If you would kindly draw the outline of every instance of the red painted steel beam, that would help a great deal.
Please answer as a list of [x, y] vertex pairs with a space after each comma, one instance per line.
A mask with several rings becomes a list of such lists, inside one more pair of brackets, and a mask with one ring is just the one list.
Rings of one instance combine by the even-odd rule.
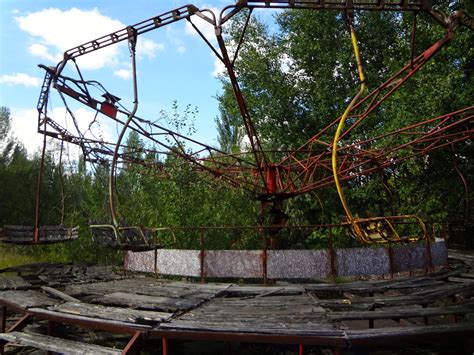
[[178, 330], [166, 330], [158, 328], [154, 328], [150, 333], [150, 335], [161, 337], [168, 340], [173, 339], [188, 340], [203, 341], [219, 341], [242, 342], [276, 344], [315, 345], [326, 346], [345, 347], [347, 344], [344, 336], [344, 332], [336, 330], [331, 332], [332, 335], [310, 335], [306, 336], [300, 335], [259, 334], [250, 333], [234, 332], [204, 331]]
[[21, 330], [25, 327], [31, 322], [32, 316], [29, 314], [25, 314], [11, 327], [6, 331], [8, 332], [12, 332]]
[[56, 322], [56, 323], [69, 324], [92, 329], [97, 329], [119, 333], [134, 334], [138, 331], [146, 331], [150, 328], [145, 328], [131, 325], [129, 326], [126, 325], [112, 324], [110, 322], [106, 322], [96, 318], [70, 318], [66, 316], [62, 316], [61, 314], [47, 314], [35, 312], [34, 310], [28, 310], [27, 315], [32, 316], [38, 319]]
[[125, 347], [122, 352], [122, 355], [135, 354], [136, 354], [140, 353], [142, 338], [143, 340], [143, 332], [137, 330]]

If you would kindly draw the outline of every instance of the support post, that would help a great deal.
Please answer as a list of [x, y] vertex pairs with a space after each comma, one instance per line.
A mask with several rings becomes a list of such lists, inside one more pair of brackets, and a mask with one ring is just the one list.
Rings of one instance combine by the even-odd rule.
[[263, 284], [266, 285], [267, 285], [268, 280], [267, 277], [267, 261], [268, 257], [267, 248], [267, 239], [268, 238], [264, 237], [265, 241], [264, 249], [262, 251], [262, 272]]
[[[423, 321], [425, 325], [429, 325], [429, 320], [428, 316], [424, 316], [423, 319]], [[422, 306], [423, 309], [426, 309], [427, 307], [426, 303], [425, 305], [424, 303]]]
[[0, 309], [1, 313], [0, 331], [2, 333], [4, 333], [6, 329], [6, 319], [7, 307], [6, 307], [2, 305]]
[[[50, 320], [49, 320], [47, 324], [48, 324], [47, 328], [47, 332], [48, 336], [54, 336], [54, 332], [55, 322]], [[47, 351], [47, 355], [53, 355], [53, 352], [51, 351]]]
[[[1, 313], [0, 330], [1, 333], [4, 333], [6, 329], [6, 317], [7, 309], [6, 307], [2, 305], [0, 308]], [[0, 341], [0, 355], [3, 355], [4, 353], [4, 342]]]
[[449, 256], [448, 252], [448, 248], [447, 241], [449, 228], [447, 224], [444, 224], [442, 228], [443, 233], [442, 235], [444, 242], [444, 248], [446, 257], [444, 266], [446, 267], [449, 265], [448, 260]]
[[128, 250], [123, 250], [123, 266], [124, 272], [126, 275], [128, 268]]
[[429, 237], [428, 234], [425, 239], [427, 256], [427, 263], [426, 274], [433, 271], [434, 269], [432, 257], [431, 248]]
[[[369, 329], [373, 329], [374, 327], [374, 319], [369, 319]], [[373, 297], [375, 293], [371, 292], [369, 293], [369, 297]], [[371, 311], [375, 311], [375, 307], [371, 307]]]
[[47, 334], [50, 336], [53, 336], [54, 334], [54, 332], [55, 322], [50, 320], [48, 322]]
[[200, 260], [200, 273], [201, 283], [204, 283], [205, 281], [204, 258], [205, 259], [204, 239], [204, 229], [201, 229], [200, 232], [200, 256], [199, 254]]
[[389, 259], [390, 274], [390, 278], [393, 279], [394, 277], [394, 261], [392, 244], [390, 243], [389, 242], [387, 250]]
[[140, 331], [136, 331], [133, 336], [122, 351], [122, 355], [132, 354], [136, 354], [140, 352], [142, 336], [142, 332]]
[[335, 283], [337, 274], [336, 261], [336, 255], [333, 244], [333, 236], [332, 227], [330, 227], [329, 230], [329, 248], [330, 268], [330, 272], [331, 280], [334, 284]]
[[158, 278], [158, 274], [157, 259], [157, 250], [155, 247], [154, 252], [154, 273], [156, 278]]
[[168, 339], [165, 337], [163, 337], [162, 340], [162, 354], [165, 355], [169, 355], [169, 346]]
[[11, 332], [18, 331], [22, 330], [25, 326], [29, 324], [32, 317], [30, 314], [26, 314], [20, 318], [12, 327], [7, 330], [7, 332]]

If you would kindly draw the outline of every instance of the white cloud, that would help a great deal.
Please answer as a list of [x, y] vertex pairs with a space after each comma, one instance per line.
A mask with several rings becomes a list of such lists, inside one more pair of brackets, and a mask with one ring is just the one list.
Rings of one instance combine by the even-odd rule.
[[57, 55], [55, 56], [50, 53], [48, 47], [38, 43], [34, 43], [36, 44], [31, 45], [28, 49], [31, 54], [37, 57], [45, 59], [51, 62], [59, 62], [61, 59], [61, 55]]
[[[82, 10], [75, 8], [63, 11], [55, 8], [48, 8], [28, 15], [15, 17], [20, 29], [31, 35], [34, 42], [29, 48], [29, 53], [52, 62], [58, 62], [65, 51], [94, 39], [126, 27], [122, 22], [103, 15], [95, 8], [91, 10]], [[119, 57], [122, 52], [121, 48], [125, 48], [125, 42], [118, 45], [109, 46], [78, 58], [79, 65], [84, 69], [99, 69], [105, 67], [116, 66], [119, 62]], [[150, 40], [142, 40], [139, 49], [143, 56], [153, 57], [158, 50], [163, 49], [163, 45]]]
[[[38, 113], [36, 109], [11, 108], [12, 125], [12, 129], [11, 133], [13, 138], [22, 142], [27, 150], [28, 154], [33, 154], [41, 149], [43, 142], [43, 136], [37, 132], [38, 118]], [[77, 121], [80, 130], [84, 133], [87, 138], [96, 139], [103, 139], [107, 141], [113, 141], [113, 129], [110, 125], [110, 122], [102, 122], [102, 124], [95, 124], [93, 128], [95, 135], [92, 135], [88, 129], [91, 122], [94, 122], [95, 112], [85, 108], [80, 108], [74, 111], [74, 115]], [[68, 130], [75, 135], [77, 134], [71, 118], [64, 107], [55, 107], [47, 114], [60, 125]], [[79, 158], [80, 150], [75, 146], [67, 148], [70, 153], [69, 160], [76, 160]], [[54, 139], [47, 137], [48, 142], [55, 141]]]
[[114, 72], [114, 75], [121, 78], [125, 80], [127, 80], [131, 77], [132, 73], [131, 70], [125, 69], [119, 69]]
[[137, 50], [137, 55], [140, 57], [146, 56], [150, 59], [154, 58], [156, 56], [156, 52], [164, 50], [164, 44], [160, 43], [157, 43], [151, 40], [147, 39], [138, 39], [136, 52]]
[[28, 87], [36, 87], [40, 86], [41, 82], [41, 79], [29, 75], [24, 73], [14, 73], [16, 74], [8, 75], [4, 75], [0, 77], [0, 83], [10, 85], [8, 86], [18, 85], [22, 85]]
[[36, 109], [19, 109], [11, 108], [12, 126], [12, 133], [13, 137], [20, 141], [24, 145], [30, 155], [37, 151], [42, 145], [42, 136], [37, 133], [37, 125], [38, 113]]
[[222, 62], [219, 58], [212, 54], [212, 55], [214, 58], [214, 68], [212, 72], [212, 76], [215, 77], [217, 77], [226, 73], [226, 68]]
[[166, 37], [171, 47], [176, 49], [176, 50], [179, 54], [183, 54], [186, 53], [187, 49], [185, 45], [185, 42], [182, 37], [182, 32], [176, 29], [178, 28], [170, 26], [169, 26], [165, 28], [165, 31]]

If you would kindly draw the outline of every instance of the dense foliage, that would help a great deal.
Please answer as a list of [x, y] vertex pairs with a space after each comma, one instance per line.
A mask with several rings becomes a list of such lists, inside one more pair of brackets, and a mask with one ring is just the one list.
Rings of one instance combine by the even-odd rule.
[[[339, 12], [283, 11], [275, 16], [275, 26], [271, 27], [253, 17], [236, 63], [236, 71], [255, 124], [266, 148], [294, 149], [298, 147], [330, 122], [341, 115], [350, 99], [357, 92], [358, 78], [346, 20]], [[352, 210], [362, 216], [414, 213], [430, 220], [472, 219], [464, 207], [465, 194], [462, 181], [455, 169], [455, 162], [464, 177], [472, 181], [473, 157], [472, 140], [398, 165], [379, 173], [346, 183], [344, 187]], [[387, 100], [352, 133], [350, 139], [367, 138], [471, 105], [474, 94], [474, 69], [473, 32], [465, 28], [457, 31], [452, 42]], [[354, 20], [369, 90], [378, 86], [410, 61], [412, 28], [414, 17], [413, 13], [358, 12]], [[293, 217], [292, 222], [313, 224], [338, 220], [343, 211], [334, 188], [316, 191], [318, 196], [300, 196], [287, 203], [287, 213]], [[419, 54], [444, 36], [444, 29], [426, 14], [418, 14], [414, 55]], [[222, 77], [223, 91], [219, 98], [224, 113], [237, 117], [237, 110], [230, 83]], [[227, 41], [235, 46], [240, 37], [245, 15], [236, 17], [227, 34]], [[466, 2], [438, 1], [436, 6], [447, 13], [459, 8], [473, 7]], [[221, 125], [228, 123], [224, 114]]]

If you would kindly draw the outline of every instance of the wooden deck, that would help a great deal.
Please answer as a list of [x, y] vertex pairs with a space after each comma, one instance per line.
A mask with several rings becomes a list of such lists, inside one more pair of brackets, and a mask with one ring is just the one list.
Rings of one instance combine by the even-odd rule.
[[[153, 339], [164, 339], [162, 353], [168, 353], [167, 339], [185, 339], [215, 341], [305, 344], [340, 349], [377, 346], [389, 347], [407, 343], [421, 344], [470, 339], [474, 338], [474, 271], [473, 266], [474, 258], [460, 254], [455, 254], [459, 259], [451, 259], [449, 267], [432, 274], [388, 280], [361, 281], [337, 284], [315, 283], [297, 284], [277, 283], [273, 286], [179, 282], [135, 275], [124, 276], [109, 270], [105, 276], [99, 270], [67, 266], [44, 266], [41, 272], [34, 268], [22, 268], [20, 276], [0, 276], [0, 304], [3, 308], [3, 318], [9, 310], [20, 313], [21, 319], [9, 329], [1, 329], [0, 344], [11, 343], [51, 350], [51, 338], [31, 337], [26, 331], [20, 332], [30, 322], [48, 324], [69, 324], [116, 333], [128, 334], [130, 339], [119, 349], [129, 353]], [[51, 337], [56, 333], [51, 326], [43, 330]], [[100, 352], [97, 344], [85, 344]], [[104, 353], [117, 351], [105, 346]], [[73, 340], [65, 338], [65, 344]], [[71, 349], [76, 347], [72, 342]]]

